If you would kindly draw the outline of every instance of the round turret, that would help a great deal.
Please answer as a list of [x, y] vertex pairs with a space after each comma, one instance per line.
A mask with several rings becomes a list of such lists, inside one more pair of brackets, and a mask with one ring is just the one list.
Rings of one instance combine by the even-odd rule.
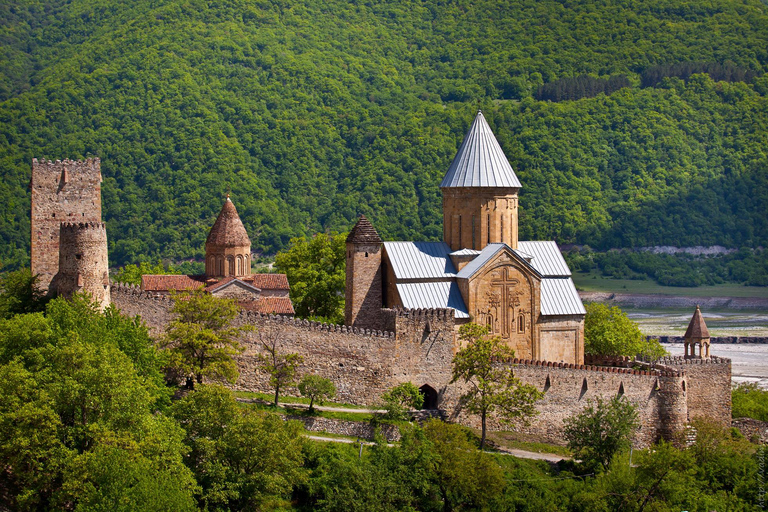
[[110, 303], [110, 291], [108, 269], [107, 237], [105, 224], [93, 222], [85, 223], [61, 223], [59, 238], [59, 261], [58, 272], [53, 281], [57, 295], [69, 297], [76, 292], [89, 292], [102, 309], [106, 308]]
[[233, 203], [228, 196], [207, 238], [205, 246], [206, 256], [206, 277], [242, 277], [251, 275], [251, 243], [244, 226]]

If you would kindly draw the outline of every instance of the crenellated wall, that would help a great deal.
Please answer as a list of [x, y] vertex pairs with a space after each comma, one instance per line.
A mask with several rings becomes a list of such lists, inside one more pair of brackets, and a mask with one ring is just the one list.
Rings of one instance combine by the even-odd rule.
[[[236, 324], [254, 326], [255, 330], [244, 335], [242, 342], [246, 349], [239, 358], [240, 376], [235, 388], [245, 390], [270, 392], [266, 376], [259, 370], [257, 361], [262, 337], [278, 336], [284, 351], [299, 353], [304, 359], [299, 373], [314, 373], [330, 379], [337, 385], [339, 401], [363, 405], [375, 405], [383, 392], [397, 384], [409, 381], [420, 387], [427, 384], [438, 392], [438, 406], [448, 412], [449, 419], [476, 426], [478, 419], [462, 412], [458, 404], [463, 388], [458, 384], [450, 384], [452, 360], [456, 346], [452, 310], [415, 310], [389, 309], [381, 311], [388, 330], [380, 331], [244, 312], [237, 317]], [[519, 425], [518, 429], [552, 443], [564, 443], [562, 436], [563, 420], [583, 409], [589, 400], [599, 396], [605, 399], [621, 394], [638, 407], [642, 427], [635, 442], [637, 446], [646, 446], [660, 438], [672, 439], [690, 419], [720, 404], [714, 413], [716, 418], [730, 418], [730, 360], [717, 358], [709, 363], [678, 362], [674, 357], [653, 364], [626, 360], [599, 361], [612, 366], [584, 365], [517, 359], [512, 360], [517, 377], [544, 392], [544, 398], [536, 405], [539, 412], [528, 427]], [[112, 300], [125, 314], [141, 316], [155, 335], [159, 335], [170, 319], [171, 300], [167, 297], [153, 297], [135, 287], [113, 285]], [[296, 394], [296, 389], [287, 389], [285, 394]]]

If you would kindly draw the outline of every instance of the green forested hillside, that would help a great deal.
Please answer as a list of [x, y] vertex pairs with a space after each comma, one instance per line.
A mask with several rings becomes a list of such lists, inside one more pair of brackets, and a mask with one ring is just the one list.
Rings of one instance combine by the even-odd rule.
[[[229, 187], [256, 249], [271, 253], [285, 246], [291, 236], [348, 228], [359, 213], [367, 214], [385, 239], [437, 239], [441, 234], [439, 183], [477, 109], [482, 108], [522, 182], [521, 237], [551, 239], [601, 248], [659, 244], [753, 246], [768, 244], [768, 97], [768, 77], [760, 76], [748, 82], [715, 82], [705, 75], [662, 79], [655, 88], [641, 88], [641, 73], [650, 67], [689, 62], [713, 62], [761, 75], [768, 65], [768, 6], [758, 0], [601, 2], [548, 0], [416, 2], [139, 0], [125, 3], [100, 0], [3, 2], [0, 9], [0, 256], [5, 269], [26, 262], [29, 244], [29, 177], [32, 158], [102, 157], [104, 214], [108, 223], [111, 262], [119, 264], [161, 256], [176, 259], [201, 256], [206, 235]], [[625, 74], [633, 85], [612, 94], [555, 103], [532, 99], [541, 84], [585, 74], [601, 77]]]

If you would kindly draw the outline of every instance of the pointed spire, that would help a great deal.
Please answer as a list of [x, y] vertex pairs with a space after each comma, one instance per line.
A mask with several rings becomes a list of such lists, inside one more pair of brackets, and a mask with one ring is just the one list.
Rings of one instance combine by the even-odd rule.
[[478, 113], [440, 186], [441, 188], [458, 187], [483, 187], [520, 188], [521, 185], [491, 129], [480, 110]]
[[381, 243], [382, 241], [376, 230], [364, 215], [361, 215], [358, 221], [349, 234], [346, 240], [347, 243]]
[[206, 245], [212, 244], [218, 246], [250, 246], [251, 243], [243, 224], [233, 203], [232, 203], [228, 193], [224, 204], [213, 226], [210, 231], [206, 241]]
[[702, 339], [711, 337], [709, 333], [698, 304], [684, 336], [685, 339], [698, 338]]

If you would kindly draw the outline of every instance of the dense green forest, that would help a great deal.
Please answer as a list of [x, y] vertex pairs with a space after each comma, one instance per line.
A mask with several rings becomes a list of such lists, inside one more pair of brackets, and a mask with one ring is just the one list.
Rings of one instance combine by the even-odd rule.
[[[206, 236], [228, 188], [258, 251], [272, 254], [285, 247], [292, 236], [348, 229], [361, 212], [368, 216], [385, 239], [438, 239], [441, 235], [440, 181], [477, 109], [481, 107], [524, 186], [521, 192], [521, 238], [584, 244], [600, 249], [654, 245], [718, 245], [755, 247], [768, 243], [768, 157], [768, 76], [768, 15], [761, 0], [672, 1], [541, 1], [351, 2], [341, 1], [147, 0], [125, 3], [100, 0], [4, 2], [0, 9], [0, 260], [6, 269], [25, 264], [29, 251], [29, 177], [32, 157], [59, 159], [98, 156], [102, 159], [104, 207], [112, 264], [201, 257]], [[552, 102], [533, 98], [542, 85], [585, 75], [600, 79], [624, 76], [629, 85], [577, 100]]]

